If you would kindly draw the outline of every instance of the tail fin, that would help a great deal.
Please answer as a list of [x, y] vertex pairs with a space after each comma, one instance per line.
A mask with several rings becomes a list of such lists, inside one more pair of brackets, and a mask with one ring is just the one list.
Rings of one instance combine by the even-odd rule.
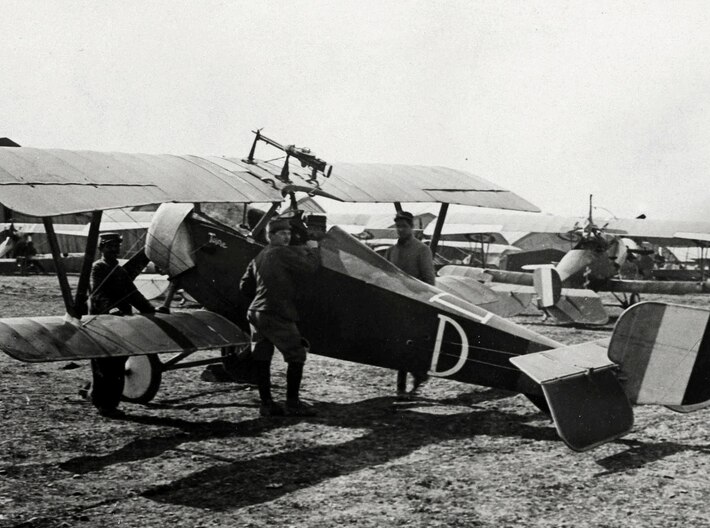
[[619, 365], [624, 388], [631, 402], [637, 404], [656, 404], [670, 406], [675, 410], [687, 412], [710, 405], [710, 310], [692, 307], [654, 302], [644, 302], [635, 305], [625, 311], [617, 322], [609, 346], [609, 358]]
[[560, 299], [561, 289], [561, 280], [558, 272], [551, 266], [545, 266], [543, 267], [538, 267], [534, 270], [533, 279], [534, 287], [538, 297], [539, 303], [542, 308], [547, 308], [555, 306]]
[[557, 320], [562, 323], [570, 323], [596, 325], [608, 323], [608, 316], [602, 304], [600, 297], [594, 292], [590, 290], [562, 289], [560, 275], [554, 267], [548, 266], [539, 266], [534, 269], [533, 282], [538, 299], [539, 308], [544, 309]]

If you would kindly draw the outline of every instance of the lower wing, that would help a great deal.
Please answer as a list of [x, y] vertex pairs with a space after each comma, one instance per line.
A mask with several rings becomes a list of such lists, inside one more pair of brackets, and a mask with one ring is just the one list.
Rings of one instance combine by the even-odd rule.
[[162, 353], [176, 353], [225, 347], [247, 343], [249, 339], [237, 326], [218, 314], [206, 310], [186, 313], [124, 316], [101, 315], [88, 317], [80, 323], [68, 321], [58, 316], [27, 318], [12, 318], [0, 319], [0, 349], [16, 359], [28, 362], [41, 362], [75, 360], [119, 356], [127, 356]]

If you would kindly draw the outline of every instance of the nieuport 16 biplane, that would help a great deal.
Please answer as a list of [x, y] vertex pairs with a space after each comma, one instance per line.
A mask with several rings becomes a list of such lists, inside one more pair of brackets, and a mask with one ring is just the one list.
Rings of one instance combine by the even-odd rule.
[[[195, 350], [237, 347], [247, 344], [245, 313], [248, 301], [239, 294], [238, 281], [249, 261], [263, 247], [259, 241], [267, 220], [277, 213], [284, 195], [289, 206], [300, 191], [354, 201], [442, 202], [434, 246], [449, 203], [534, 210], [532, 205], [513, 194], [469, 174], [442, 168], [356, 164], [330, 166], [308, 151], [280, 145], [258, 134], [247, 159], [208, 157], [104, 153], [23, 148], [0, 148], [0, 199], [5, 206], [43, 219], [56, 261], [66, 316], [0, 319], [0, 348], [18, 360], [36, 362], [128, 355], [127, 398], [147, 400], [155, 394], [160, 371], [175, 367]], [[572, 448], [581, 451], [628, 433], [633, 423], [631, 404], [661, 404], [686, 412], [710, 404], [710, 311], [643, 302], [621, 315], [611, 339], [568, 347], [506, 320], [478, 306], [475, 287], [439, 289], [409, 277], [336, 226], [321, 239], [321, 269], [305, 287], [299, 303], [303, 335], [309, 340], [312, 353], [392, 369], [427, 370], [435, 376], [522, 393], [552, 417], [560, 436]], [[126, 263], [136, 269], [147, 257], [168, 274], [172, 282], [192, 295], [206, 309], [192, 312], [121, 317], [106, 315], [80, 317], [103, 209], [162, 202], [150, 227], [144, 253]], [[86, 258], [74, 295], [62, 267], [51, 216], [80, 211], [94, 211], [87, 243]], [[207, 215], [198, 204], [206, 202], [272, 203], [268, 212], [250, 229], [232, 228]], [[256, 160], [255, 149], [260, 140], [282, 149], [286, 158], [282, 166]], [[157, 358], [162, 353], [177, 353], [164, 363]]]
[[[613, 293], [624, 308], [639, 302], [641, 294], [710, 294], [710, 283], [705, 276], [703, 259], [695, 280], [655, 280], [652, 271], [653, 261], [649, 255], [639, 257], [639, 253], [653, 253], [638, 246], [643, 243], [670, 248], [694, 246], [699, 248], [702, 256], [710, 243], [710, 222], [657, 221], [634, 219], [612, 219], [599, 226], [593, 221], [591, 195], [588, 218], [581, 219], [538, 214], [481, 214], [473, 212], [457, 213], [444, 229], [444, 235], [478, 234], [482, 225], [497, 224], [496, 230], [518, 232], [551, 233], [568, 242], [571, 248], [552, 266], [530, 265], [540, 270], [535, 273], [480, 268], [456, 265], [443, 267], [439, 272], [442, 276], [462, 276], [476, 279], [496, 290], [501, 285], [508, 291], [518, 286], [523, 288], [542, 283], [550, 283], [553, 293], [538, 304], [561, 323], [593, 324], [607, 324], [608, 316], [597, 293], [604, 291]], [[647, 277], [623, 277], [625, 265], [646, 260], [649, 265]], [[665, 279], [675, 279], [688, 270], [663, 270]]]

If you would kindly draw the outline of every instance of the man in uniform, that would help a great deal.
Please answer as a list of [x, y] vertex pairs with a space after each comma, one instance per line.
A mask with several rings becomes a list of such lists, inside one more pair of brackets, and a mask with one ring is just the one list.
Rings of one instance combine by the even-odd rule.
[[[386, 259], [408, 274], [430, 285], [435, 285], [435, 274], [431, 252], [428, 246], [413, 236], [413, 226], [414, 222], [412, 213], [400, 210], [394, 218], [398, 237], [398, 242], [386, 251]], [[401, 398], [406, 396], [407, 370], [399, 370], [397, 378], [397, 393]], [[415, 394], [420, 385], [428, 379], [426, 372], [412, 372], [414, 380], [411, 394]]]
[[[131, 315], [133, 306], [142, 314], [155, 314], [155, 309], [147, 299], [137, 290], [131, 278], [118, 261], [122, 239], [118, 233], [104, 233], [100, 235], [99, 248], [102, 254], [102, 258], [93, 263], [91, 274], [91, 291], [90, 314]], [[126, 357], [105, 357], [91, 360], [93, 380], [89, 394], [92, 402], [103, 417], [119, 417], [124, 414], [118, 409], [124, 386]]]
[[[314, 416], [314, 411], [300, 400], [299, 394], [306, 354], [306, 343], [301, 336], [297, 323], [299, 319], [295, 304], [297, 289], [304, 276], [315, 272], [320, 264], [318, 245], [315, 241], [308, 241], [307, 246], [291, 246], [291, 226], [288, 219], [276, 218], [268, 223], [269, 243], [250, 263], [240, 282], [240, 290], [247, 298], [252, 298], [247, 317], [251, 326], [252, 356], [256, 366], [256, 377], [261, 402], [260, 411], [261, 416], [278, 416], [286, 414], [293, 416]], [[287, 396], [285, 409], [272, 400], [270, 370], [274, 347], [278, 348], [287, 363]]]

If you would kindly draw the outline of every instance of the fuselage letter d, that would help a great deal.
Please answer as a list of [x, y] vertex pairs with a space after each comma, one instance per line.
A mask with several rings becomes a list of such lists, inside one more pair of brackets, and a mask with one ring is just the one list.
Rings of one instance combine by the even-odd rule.
[[[433, 355], [429, 375], [441, 377], [451, 376], [460, 370], [467, 360], [469, 347], [467, 335], [459, 323], [455, 320], [445, 315], [438, 314], [439, 322]], [[461, 339], [461, 349], [457, 363], [452, 367], [447, 370], [441, 372], [437, 370], [442, 347], [445, 328], [447, 323], [453, 326], [458, 333]]]

